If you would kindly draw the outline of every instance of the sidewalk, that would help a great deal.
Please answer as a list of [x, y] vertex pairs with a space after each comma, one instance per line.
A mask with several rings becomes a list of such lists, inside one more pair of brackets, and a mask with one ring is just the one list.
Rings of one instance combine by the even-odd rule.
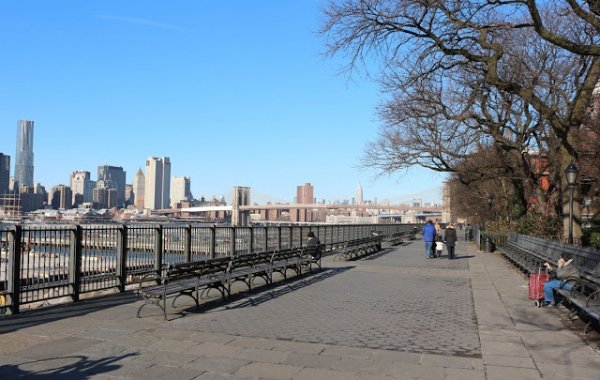
[[265, 288], [225, 304], [209, 304], [198, 309], [189, 304], [169, 310], [171, 321], [164, 321], [158, 308], [147, 306], [141, 319], [134, 318], [140, 299], [132, 294], [122, 294], [0, 319], [0, 378], [135, 379], [366, 379], [502, 379], [599, 379], [600, 354], [592, 348], [598, 345], [597, 333], [590, 334], [595, 341], [587, 343], [561, 321], [561, 311], [534, 308], [528, 299], [527, 281], [497, 254], [479, 252], [474, 245], [460, 242], [457, 248], [458, 260], [424, 259], [423, 242], [418, 240], [380, 252], [360, 261], [336, 262], [330, 257], [324, 259], [322, 272]]

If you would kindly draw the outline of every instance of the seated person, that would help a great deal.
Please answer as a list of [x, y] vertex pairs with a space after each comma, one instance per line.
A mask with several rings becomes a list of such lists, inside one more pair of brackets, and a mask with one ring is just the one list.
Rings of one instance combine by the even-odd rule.
[[[308, 239], [307, 242], [307, 246], [317, 246], [321, 244], [320, 240], [315, 236], [314, 232], [310, 231], [307, 235]], [[310, 257], [311, 260], [319, 260], [321, 257], [321, 249], [319, 248], [314, 251], [314, 253]]]
[[[578, 271], [573, 262], [572, 255], [567, 252], [563, 252], [560, 257], [557, 263], [558, 265], [555, 272], [555, 277], [544, 284], [544, 301], [541, 305], [545, 307], [554, 306], [555, 302], [553, 289], [560, 287], [567, 290], [571, 290], [573, 287], [572, 283], [563, 283], [563, 281], [569, 278], [578, 278]], [[549, 270], [553, 270], [552, 266], [547, 261], [543, 265]]]

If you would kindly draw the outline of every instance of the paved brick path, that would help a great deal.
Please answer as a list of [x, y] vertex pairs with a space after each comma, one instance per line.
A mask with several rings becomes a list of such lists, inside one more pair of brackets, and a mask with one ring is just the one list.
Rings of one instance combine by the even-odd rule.
[[141, 300], [131, 294], [122, 294], [0, 319], [0, 379], [30, 378], [37, 379], [275, 379], [312, 380], [359, 379], [487, 380], [528, 379], [598, 379], [600, 356], [594, 349], [598, 344], [598, 334], [592, 334], [588, 342], [583, 341], [577, 331], [561, 321], [561, 312], [533, 308], [527, 297], [527, 281], [497, 254], [479, 253], [474, 245], [460, 242], [457, 249], [458, 260], [424, 259], [423, 242], [417, 240], [358, 261], [334, 263], [331, 257], [325, 259], [322, 272], [237, 297], [227, 304], [211, 302], [198, 309], [185, 304], [170, 313], [171, 321], [164, 321], [158, 308], [146, 307], [144, 318], [134, 318]]

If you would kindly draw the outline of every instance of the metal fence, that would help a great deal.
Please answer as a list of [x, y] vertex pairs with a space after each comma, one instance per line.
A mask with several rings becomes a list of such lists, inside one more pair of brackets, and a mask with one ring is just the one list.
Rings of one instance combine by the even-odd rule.
[[313, 231], [330, 251], [346, 241], [371, 236], [375, 233], [384, 236], [400, 232], [413, 232], [414, 225], [398, 224], [287, 226], [263, 227], [228, 227], [182, 224], [98, 224], [92, 225], [19, 225], [0, 227], [1, 256], [0, 267], [0, 314], [18, 313], [21, 308], [43, 306], [49, 301], [58, 299], [62, 302], [78, 301], [81, 295], [93, 296], [97, 292], [113, 289], [123, 292], [127, 286], [135, 283], [145, 274], [160, 271], [163, 265], [221, 257], [249, 254], [262, 251], [300, 247], [306, 242], [308, 231]]

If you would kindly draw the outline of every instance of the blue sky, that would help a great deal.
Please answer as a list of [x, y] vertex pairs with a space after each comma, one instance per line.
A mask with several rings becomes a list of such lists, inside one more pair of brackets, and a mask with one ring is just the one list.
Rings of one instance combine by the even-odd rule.
[[376, 82], [365, 77], [339, 75], [344, 58], [324, 58], [324, 39], [316, 33], [322, 21], [322, 0], [287, 1], [269, 0], [247, 1], [158, 1], [140, 0], [66, 1], [23, 0], [0, 2], [0, 42], [3, 54], [0, 63], [0, 152], [11, 156], [13, 175], [17, 119], [34, 120], [34, 181], [48, 187], [68, 183], [72, 170], [88, 170], [95, 181], [97, 166], [105, 164], [124, 167], [128, 184], [148, 156], [168, 156], [172, 163], [172, 175], [191, 177], [193, 196], [230, 195], [233, 186], [251, 186], [253, 202], [292, 201], [298, 184], [313, 183], [316, 198], [330, 201], [353, 198], [357, 182], [362, 184], [365, 199], [388, 199], [395, 203], [419, 197], [428, 202], [440, 200], [442, 175], [420, 169], [376, 179], [376, 172], [360, 169], [360, 158], [367, 142], [375, 139], [380, 125], [375, 109], [383, 99]]

